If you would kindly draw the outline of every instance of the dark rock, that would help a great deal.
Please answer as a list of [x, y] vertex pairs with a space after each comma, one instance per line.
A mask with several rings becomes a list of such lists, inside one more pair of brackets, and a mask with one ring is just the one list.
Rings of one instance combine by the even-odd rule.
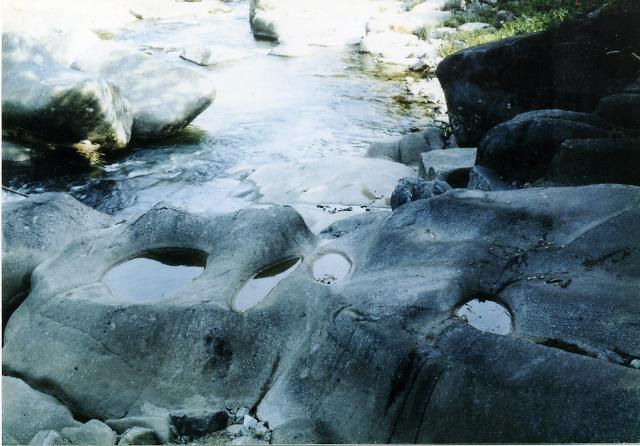
[[501, 191], [510, 189], [509, 185], [500, 180], [493, 170], [480, 166], [476, 166], [472, 167], [469, 173], [469, 182], [466, 188], [473, 190], [477, 190], [489, 192], [490, 191]]
[[595, 113], [610, 122], [615, 126], [640, 131], [640, 93], [620, 93], [605, 97], [601, 100]]
[[564, 185], [581, 185], [605, 183], [614, 183], [634, 185], [640, 185], [640, 141], [634, 141], [623, 139], [591, 139], [589, 140], [568, 140], [563, 143], [551, 162], [548, 178], [552, 183]]
[[390, 202], [393, 211], [404, 204], [417, 200], [426, 199], [439, 195], [451, 189], [451, 187], [444, 181], [439, 180], [427, 181], [421, 178], [407, 177], [400, 180], [392, 194]]
[[177, 437], [198, 438], [203, 436], [226, 428], [229, 420], [229, 413], [225, 410], [214, 410], [190, 411], [178, 411], [170, 413], [170, 420], [172, 429]]
[[421, 158], [419, 166], [419, 175], [427, 180], [439, 180], [444, 181], [455, 188], [462, 188], [466, 187], [469, 181], [469, 174], [476, 161], [476, 148], [453, 148], [455, 149], [437, 150], [421, 154]]
[[332, 433], [328, 426], [323, 423], [314, 422], [307, 419], [294, 419], [280, 426], [273, 432], [271, 440], [272, 444], [322, 444], [341, 443], [341, 441], [337, 440], [334, 433]]
[[474, 147], [491, 128], [524, 112], [539, 109], [559, 109], [592, 112], [602, 97], [637, 78], [638, 65], [631, 54], [640, 39], [640, 3], [634, 0], [620, 0], [614, 5], [602, 8], [596, 12], [531, 35], [519, 36], [463, 50], [448, 57], [438, 65], [437, 75], [445, 92], [451, 124], [460, 146]]
[[569, 139], [589, 139], [614, 137], [606, 121], [596, 115], [558, 110], [539, 110], [525, 113], [495, 127], [483, 138], [478, 147], [477, 164], [492, 169], [506, 182], [531, 182], [546, 177], [551, 161], [564, 142]]

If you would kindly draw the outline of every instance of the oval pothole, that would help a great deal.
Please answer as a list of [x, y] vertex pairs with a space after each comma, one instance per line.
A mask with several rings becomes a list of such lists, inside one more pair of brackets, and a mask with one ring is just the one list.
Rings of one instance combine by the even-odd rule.
[[472, 326], [479, 330], [496, 334], [505, 335], [510, 333], [512, 329], [512, 318], [508, 309], [502, 305], [494, 301], [483, 299], [471, 299], [456, 310], [456, 316], [463, 318]]
[[302, 261], [302, 257], [294, 257], [270, 266], [258, 272], [255, 276], [245, 283], [234, 299], [232, 307], [234, 311], [241, 313], [246, 311], [259, 303], [266, 298], [271, 291], [277, 286], [279, 282], [294, 271], [299, 266]]
[[351, 269], [352, 264], [344, 255], [334, 252], [324, 254], [317, 258], [313, 264], [312, 271], [314, 279], [319, 282], [328, 285], [343, 279], [347, 276]]
[[138, 302], [145, 302], [162, 299], [167, 295], [182, 288], [190, 283], [204, 272], [207, 256], [205, 252], [196, 250], [179, 248], [168, 248], [144, 252], [134, 258], [117, 264], [104, 275], [102, 281], [110, 290], [115, 297]]

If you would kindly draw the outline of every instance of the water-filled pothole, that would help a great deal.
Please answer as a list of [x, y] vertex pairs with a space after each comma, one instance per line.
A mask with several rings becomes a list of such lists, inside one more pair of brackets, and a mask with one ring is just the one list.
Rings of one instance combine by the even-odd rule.
[[507, 308], [493, 301], [481, 299], [474, 299], [467, 302], [456, 311], [456, 316], [465, 318], [470, 325], [479, 330], [493, 333], [503, 335], [509, 334], [512, 327], [512, 323], [511, 316]]
[[106, 273], [102, 280], [116, 297], [139, 302], [158, 300], [190, 283], [196, 278], [202, 274], [206, 265], [207, 254], [198, 250], [172, 248], [155, 250], [142, 253], [137, 257], [118, 264]]
[[302, 260], [300, 257], [294, 257], [265, 268], [259, 272], [243, 286], [235, 298], [233, 304], [233, 309], [238, 312], [244, 312], [256, 305], [266, 298], [269, 293], [277, 286], [279, 282], [294, 271], [300, 264]]
[[351, 263], [344, 255], [337, 253], [327, 253], [318, 258], [313, 265], [313, 276], [316, 281], [328, 285], [340, 280], [347, 276], [351, 268]]

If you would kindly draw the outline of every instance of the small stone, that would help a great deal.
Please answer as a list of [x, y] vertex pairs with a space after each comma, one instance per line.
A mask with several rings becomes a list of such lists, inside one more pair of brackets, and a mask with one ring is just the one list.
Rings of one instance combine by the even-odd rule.
[[138, 427], [133, 427], [126, 431], [122, 436], [117, 445], [140, 445], [159, 444], [158, 440], [153, 430], [148, 428]]
[[234, 424], [227, 427], [227, 433], [234, 437], [241, 435], [242, 429], [243, 429], [243, 425], [239, 424]]
[[57, 431], [53, 430], [43, 430], [34, 436], [29, 443], [29, 446], [51, 446], [64, 444], [61, 435]]
[[245, 407], [240, 407], [236, 412], [234, 418], [234, 422], [237, 423], [243, 423], [245, 415], [249, 415], [249, 409]]
[[633, 359], [630, 364], [632, 368], [640, 369], [640, 359]]
[[170, 414], [171, 423], [172, 427], [177, 435], [192, 438], [197, 438], [226, 428], [229, 420], [229, 413], [225, 410], [208, 410], [203, 411], [177, 411]]
[[258, 421], [254, 418], [249, 415], [245, 415], [243, 421], [243, 426], [246, 427], [254, 429], [258, 427]]

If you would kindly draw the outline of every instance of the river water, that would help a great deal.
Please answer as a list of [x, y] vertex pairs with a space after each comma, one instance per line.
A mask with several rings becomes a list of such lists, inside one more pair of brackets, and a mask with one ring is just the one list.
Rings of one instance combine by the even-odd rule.
[[[398, 98], [405, 94], [402, 77], [393, 77], [372, 62], [368, 56], [359, 54], [356, 45], [339, 48], [313, 47], [313, 55], [288, 59], [267, 54], [274, 44], [253, 39], [248, 20], [248, 1], [229, 2], [233, 12], [212, 14], [208, 18], [171, 20], [139, 21], [124, 29], [114, 39], [193, 68], [211, 77], [217, 89], [217, 97], [213, 105], [198, 117], [185, 131], [173, 138], [142, 148], [134, 147], [96, 166], [71, 168], [69, 163], [34, 163], [26, 165], [3, 162], [3, 184], [27, 194], [48, 191], [65, 191], [96, 209], [121, 217], [144, 211], [163, 201], [193, 212], [220, 213], [251, 205], [251, 200], [232, 193], [238, 186], [239, 173], [266, 163], [336, 155], [363, 155], [369, 143], [424, 127], [431, 121], [430, 112], [424, 105], [406, 103]], [[201, 67], [179, 59], [180, 49], [191, 46], [219, 46], [247, 53], [245, 58], [209, 67]], [[4, 199], [16, 199], [15, 195], [3, 193]]]

